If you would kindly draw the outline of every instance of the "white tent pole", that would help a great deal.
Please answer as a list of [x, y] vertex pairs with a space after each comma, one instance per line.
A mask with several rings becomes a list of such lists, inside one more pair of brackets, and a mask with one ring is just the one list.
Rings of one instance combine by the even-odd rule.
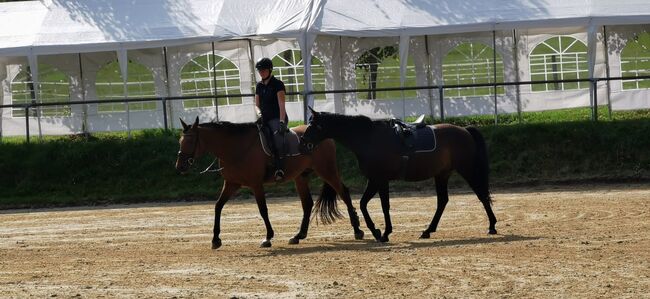
[[[168, 51], [166, 46], [162, 46], [163, 53], [163, 57], [165, 69], [165, 86], [166, 96], [169, 97], [171, 96], [171, 89], [169, 73], [169, 62], [167, 53]], [[168, 112], [163, 117], [168, 120], [173, 120], [173, 115], [172, 105], [171, 101], [164, 101], [163, 103], [164, 107], [162, 108]], [[169, 129], [170, 125], [167, 123], [165, 126], [165, 130]], [[171, 128], [173, 128], [173, 121], [171, 123]]]
[[[497, 83], [497, 58], [496, 37], [496, 31], [494, 30], [492, 31], [493, 43], [493, 77], [494, 83]], [[498, 109], [497, 104], [498, 100], [497, 89], [496, 84], [493, 88], [494, 96], [494, 107], [495, 121], [495, 125], [499, 124], [498, 123]]]
[[311, 113], [307, 107], [313, 107], [314, 104], [313, 95], [309, 93], [313, 90], [312, 85], [312, 76], [311, 63], [312, 57], [311, 52], [313, 44], [316, 38], [316, 36], [312, 34], [305, 33], [303, 37], [299, 41], [299, 45], [301, 49], [303, 63], [304, 69], [303, 76], [304, 74], [304, 80], [303, 115], [303, 122], [307, 123], [311, 114]]
[[[30, 53], [28, 57], [28, 61], [30, 66], [30, 73], [32, 81], [33, 86], [34, 98], [32, 99], [33, 103], [41, 103], [40, 96], [39, 74], [38, 63], [38, 57], [34, 54], [32, 49], [30, 49]], [[36, 109], [38, 127], [39, 135], [39, 140], [42, 141], [41, 113], [41, 109], [39, 105]], [[24, 116], [29, 118], [29, 115]]]
[[[610, 79], [609, 53], [608, 38], [606, 27], [607, 26], [602, 26], [603, 32], [604, 50], [604, 54], [606, 71], [606, 77]], [[606, 82], [607, 95], [608, 115], [610, 120], [612, 119], [612, 115], [611, 94], [611, 83], [608, 79]]]
[[[118, 57], [118, 62], [120, 66], [121, 75], [123, 80], [123, 93], [124, 99], [128, 99], [128, 88], [127, 84], [128, 80], [128, 60], [127, 51], [122, 48], [117, 51]], [[130, 139], [131, 136], [130, 115], [130, 106], [128, 102], [125, 102], [127, 118], [127, 135]]]
[[[212, 55], [211, 64], [208, 66], [211, 67], [212, 81], [213, 86], [212, 91], [214, 97], [213, 101], [215, 110], [215, 121], [219, 121], [218, 97], [217, 99], [218, 92], [216, 74], [216, 57], [215, 46], [214, 42], [211, 42], [211, 50]], [[208, 59], [208, 63], [210, 63], [210, 59]]]
[[[516, 29], [513, 29], [513, 50], [514, 64], [515, 78], [516, 82], [520, 82], [519, 73], [519, 49], [518, 42], [517, 33]], [[519, 123], [523, 122], [522, 121], [522, 116], [521, 101], [520, 94], [521, 96], [520, 84], [515, 85], [516, 95], [516, 99], [518, 118]]]
[[[400, 35], [399, 45], [400, 65], [400, 87], [403, 88], [405, 83], [406, 77], [406, 72], [408, 61], [409, 46], [410, 36], [406, 35]], [[401, 90], [402, 106], [403, 110], [402, 119], [406, 118], [406, 108], [404, 94], [404, 89]]]
[[[430, 52], [429, 47], [428, 35], [425, 35], [424, 38], [425, 42], [426, 60], [426, 72], [427, 86], [431, 86], [433, 83]], [[430, 115], [433, 122], [434, 117], [433, 98], [433, 89], [429, 88], [427, 90], [430, 113]]]
[[[82, 101], [86, 102], [86, 95], [85, 82], [83, 74], [83, 69], [82, 62], [81, 53], [78, 53], [79, 73]], [[87, 123], [88, 115], [88, 107], [86, 104], [82, 105], [82, 133], [88, 133], [88, 127]]]
[[588, 28], [588, 75], [590, 80], [590, 100], [592, 107], [592, 120], [597, 121], [598, 116], [597, 113], [598, 106], [597, 99], [597, 83], [594, 79], [595, 65], [597, 38], [596, 34], [597, 32], [596, 27], [592, 19]]
[[[3, 87], [6, 81], [5, 82], [7, 75], [7, 69], [6, 64], [0, 62], [0, 90], [1, 90], [5, 89]], [[3, 122], [4, 118], [3, 117], [4, 109], [0, 107], [0, 142], [2, 141], [3, 135]], [[5, 101], [4, 93], [0, 91], [0, 105], [4, 105], [4, 99]]]
[[[254, 50], [252, 43], [252, 41], [249, 37], [247, 40], [248, 45], [249, 57], [248, 55], [251, 74], [250, 78], [252, 87], [256, 87], [256, 70], [255, 66], [256, 62]], [[253, 108], [252, 112], [254, 116], [256, 120], [258, 116], [257, 113], [257, 108], [255, 105], [255, 101], [253, 97]], [[242, 97], [242, 101], [243, 103], [243, 99]]]

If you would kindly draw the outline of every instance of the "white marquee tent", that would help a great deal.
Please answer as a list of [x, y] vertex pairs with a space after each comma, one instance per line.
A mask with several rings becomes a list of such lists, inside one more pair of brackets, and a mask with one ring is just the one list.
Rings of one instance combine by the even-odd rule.
[[[594, 0], [572, 1], [546, 0], [485, 0], [479, 1], [435, 0], [286, 0], [282, 1], [254, 0], [138, 0], [134, 1], [74, 0], [44, 0], [0, 3], [0, 79], [2, 83], [1, 104], [11, 104], [11, 82], [22, 65], [30, 66], [33, 81], [38, 82], [38, 63], [54, 64], [72, 78], [70, 96], [73, 101], [98, 99], [93, 90], [93, 74], [108, 60], [119, 60], [123, 79], [126, 83], [127, 59], [134, 59], [150, 68], [156, 79], [156, 96], [178, 96], [181, 88], [172, 78], [178, 77], [181, 67], [194, 56], [211, 51], [234, 61], [240, 71], [242, 93], [249, 93], [254, 82], [252, 63], [257, 58], [273, 55], [286, 48], [299, 48], [304, 62], [304, 91], [312, 91], [311, 56], [317, 56], [325, 66], [326, 90], [354, 88], [354, 62], [364, 51], [376, 46], [394, 45], [399, 47], [401, 82], [405, 80], [408, 56], [414, 60], [417, 85], [442, 84], [441, 65], [444, 54], [460, 43], [471, 39], [494, 47], [503, 60], [505, 82], [526, 81], [527, 57], [533, 46], [553, 35], [570, 35], [587, 44], [589, 77], [604, 77], [616, 71], [617, 65], [612, 62], [621, 49], [605, 49], [611, 38], [619, 46], [638, 33], [647, 32], [650, 25], [650, 6], [646, 0]], [[390, 102], [357, 101], [353, 94], [329, 94], [326, 101], [314, 103], [323, 109], [354, 114], [361, 113], [376, 117], [412, 115], [422, 111], [433, 114], [441, 109], [431, 90], [419, 90], [415, 102]], [[589, 106], [589, 91], [580, 90], [553, 94], [527, 93], [523, 85], [521, 90], [510, 86], [498, 99], [498, 112], [528, 111], [584, 106]], [[115, 118], [90, 110], [73, 107], [71, 116], [66, 119], [49, 119], [44, 132], [54, 134], [77, 132], [83, 127], [90, 130], [112, 130], [124, 126], [123, 122], [111, 123]], [[600, 86], [596, 92], [611, 96], [612, 106], [626, 109], [650, 107], [647, 91], [634, 91], [617, 96], [615, 88], [601, 91]], [[451, 99], [445, 111], [451, 115], [491, 113], [491, 97], [480, 97], [455, 103]], [[127, 107], [127, 128], [160, 127], [160, 111], [129, 113]], [[220, 107], [219, 118], [234, 121], [247, 121], [254, 117], [249, 99], [237, 107]], [[11, 116], [11, 109], [3, 109], [0, 130], [5, 135], [21, 134], [24, 130], [23, 120]], [[177, 105], [168, 112], [176, 117], [201, 114], [204, 119], [217, 116], [213, 110], [189, 111]], [[296, 120], [303, 116], [304, 106], [296, 103], [291, 115]], [[562, 98], [561, 104], [543, 102], [549, 95]], [[160, 55], [160, 48], [165, 48], [168, 58]], [[393, 107], [384, 110], [382, 104]], [[611, 34], [606, 37], [604, 27]], [[78, 122], [90, 122], [83, 126]]]

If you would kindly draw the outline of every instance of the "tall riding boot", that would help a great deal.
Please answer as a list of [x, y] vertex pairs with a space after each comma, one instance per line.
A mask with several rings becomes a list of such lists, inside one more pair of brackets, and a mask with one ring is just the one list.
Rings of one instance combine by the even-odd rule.
[[276, 182], [283, 179], [285, 174], [284, 171], [284, 157], [285, 159], [284, 133], [279, 133], [275, 137], [280, 139], [282, 141], [277, 143], [275, 147], [276, 153], [274, 161], [275, 159], [275, 164], [276, 170], [274, 174]]

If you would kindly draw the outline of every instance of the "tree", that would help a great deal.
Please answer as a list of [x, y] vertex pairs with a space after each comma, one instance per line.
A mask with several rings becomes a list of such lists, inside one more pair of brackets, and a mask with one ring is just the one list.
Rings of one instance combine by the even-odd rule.
[[383, 47], [376, 47], [362, 54], [358, 60], [355, 68], [363, 69], [365, 71], [364, 78], [364, 82], [369, 74], [368, 88], [371, 89], [368, 93], [368, 99], [376, 99], [376, 93], [375, 89], [377, 88], [378, 67], [384, 59], [391, 57], [397, 59], [398, 51], [397, 47], [393, 46], [387, 46]]

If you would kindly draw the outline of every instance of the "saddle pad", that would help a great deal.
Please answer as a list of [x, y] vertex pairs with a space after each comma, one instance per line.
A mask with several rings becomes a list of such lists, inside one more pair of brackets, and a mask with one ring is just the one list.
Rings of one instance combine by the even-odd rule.
[[[300, 151], [300, 140], [297, 134], [292, 130], [294, 129], [290, 129], [284, 136], [284, 142], [285, 147], [284, 151], [285, 153], [285, 157], [297, 156], [302, 154]], [[272, 151], [269, 147], [265, 135], [262, 131], [259, 131], [259, 137], [264, 151], [267, 156], [272, 156]]]
[[423, 152], [430, 152], [435, 150], [436, 146], [436, 139], [435, 135], [434, 126], [424, 126], [424, 127], [416, 129], [414, 136], [413, 148], [414, 152], [418, 153]]

